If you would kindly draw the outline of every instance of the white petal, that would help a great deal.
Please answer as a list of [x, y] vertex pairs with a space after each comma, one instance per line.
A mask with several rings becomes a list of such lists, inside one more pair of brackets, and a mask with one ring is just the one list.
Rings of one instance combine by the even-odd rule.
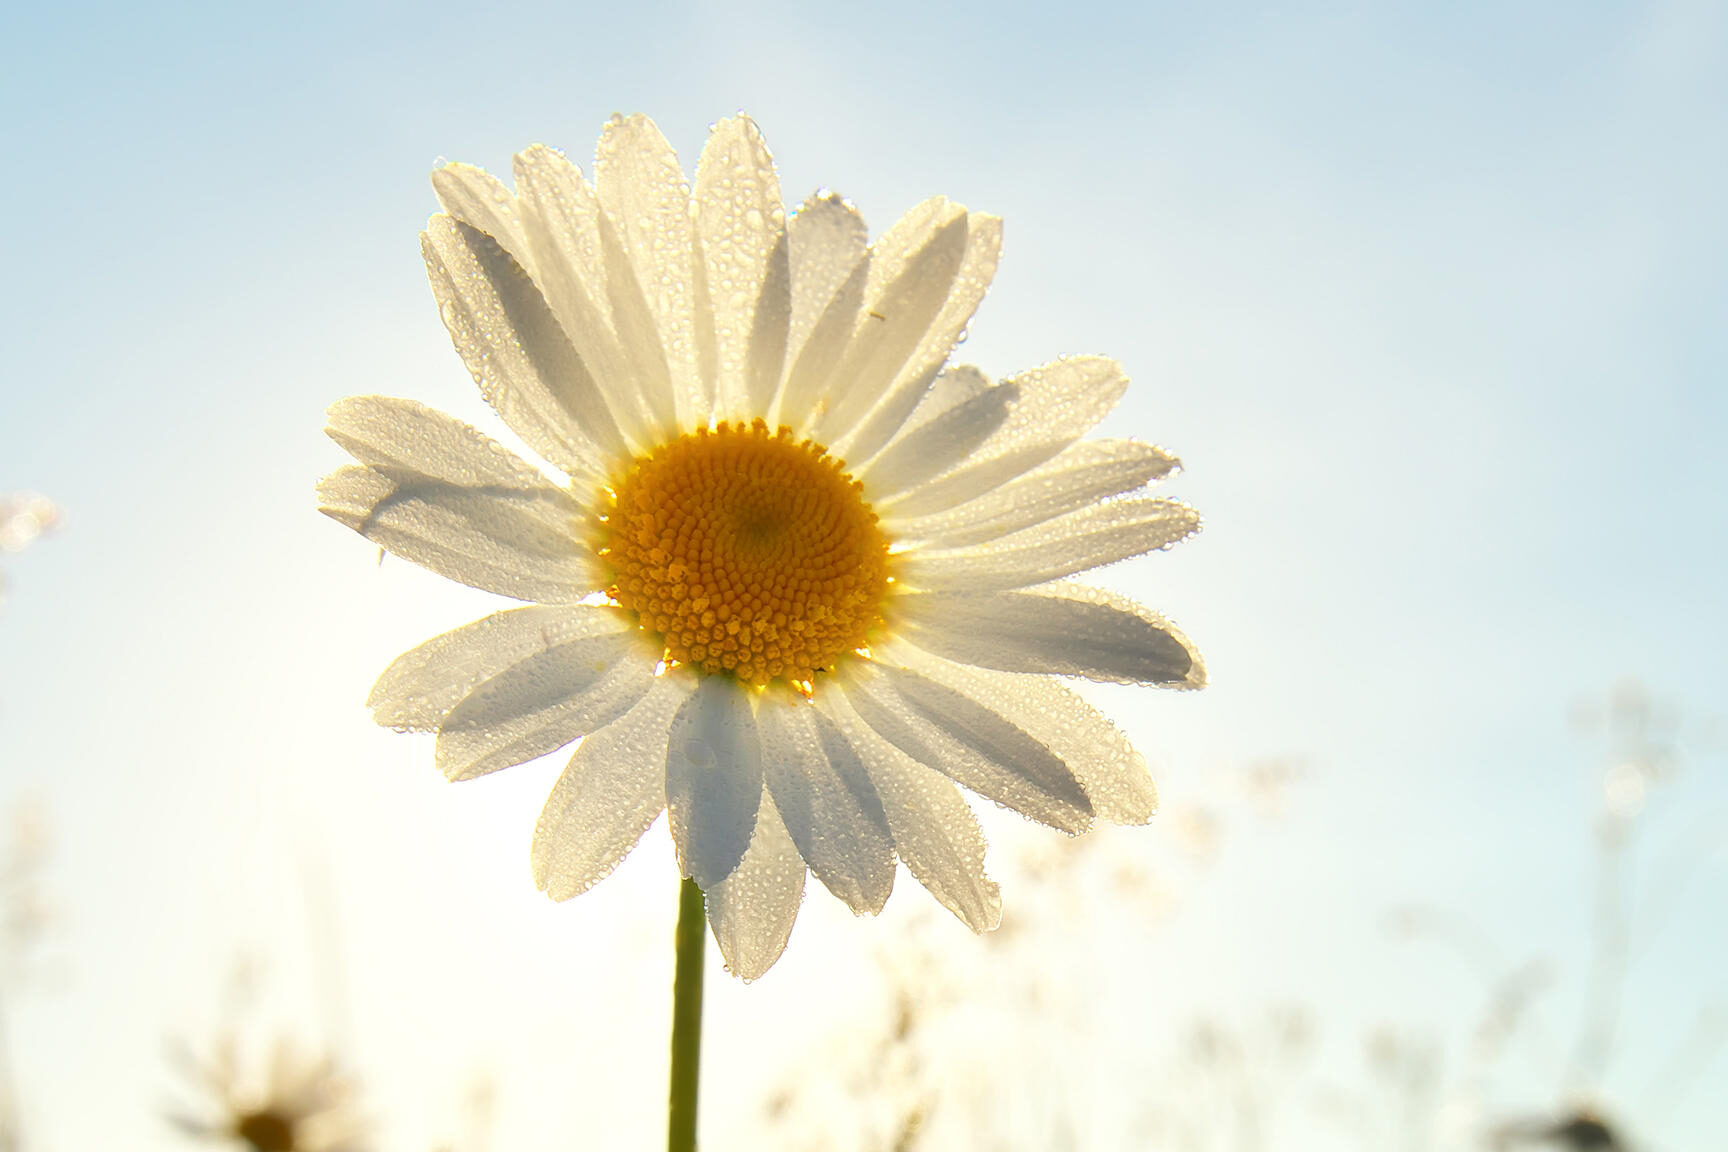
[[792, 930], [805, 888], [805, 864], [769, 796], [763, 794], [751, 843], [738, 867], [728, 877], [705, 891], [707, 914], [729, 972], [747, 982], [759, 978], [780, 958]]
[[411, 400], [380, 396], [359, 396], [340, 401], [328, 408], [326, 434], [361, 462], [387, 474], [407, 474], [468, 487], [547, 488], [553, 487], [537, 469], [470, 425]]
[[908, 588], [925, 590], [994, 591], [1043, 583], [1151, 551], [1165, 549], [1194, 533], [1199, 528], [1199, 515], [1186, 505], [1168, 500], [1126, 499], [1088, 507], [984, 545], [942, 552], [922, 551], [910, 554], [901, 563], [901, 577]]
[[1074, 834], [1089, 828], [1092, 814], [1085, 794], [1068, 768], [1047, 748], [982, 703], [910, 671], [874, 661], [842, 681], [844, 695], [859, 717], [884, 739], [915, 760], [941, 772], [975, 792], [1052, 827]]
[[494, 238], [525, 267], [534, 270], [521, 225], [517, 199], [499, 180], [480, 168], [460, 163], [451, 163], [435, 169], [431, 175], [434, 191], [447, 214], [477, 230]]
[[949, 364], [937, 375], [900, 435], [906, 435], [972, 399], [992, 386], [992, 382], [988, 375], [975, 365], [965, 364]]
[[377, 723], [404, 731], [435, 731], [446, 715], [479, 685], [535, 653], [576, 638], [619, 633], [633, 626], [629, 616], [618, 608], [585, 605], [539, 605], [500, 612], [440, 635], [393, 660], [374, 686], [367, 701]]
[[401, 471], [384, 472], [365, 467], [345, 467], [325, 478], [318, 486], [320, 510], [391, 552], [446, 577], [474, 587], [523, 600], [573, 603], [595, 590], [597, 574], [591, 554], [574, 532], [583, 511], [570, 495], [539, 478], [518, 485], [490, 484], [479, 487]]
[[893, 843], [879, 797], [856, 753], [827, 718], [805, 702], [764, 700], [758, 714], [765, 782], [786, 827], [811, 871], [857, 914], [878, 914], [890, 894], [894, 876]]
[[1119, 824], [1143, 824], [1150, 820], [1158, 807], [1157, 791], [1143, 758], [1109, 720], [1062, 684], [1046, 677], [1018, 675], [963, 667], [897, 643], [888, 647], [888, 655], [938, 682], [984, 700], [1055, 752], [1080, 781], [1098, 817]]
[[1163, 449], [1129, 440], [1082, 440], [1070, 445], [1057, 456], [1024, 475], [956, 508], [922, 517], [900, 517], [891, 512], [882, 514], [882, 524], [899, 540], [926, 540], [935, 548], [955, 548], [989, 541], [1142, 487], [1177, 470], [1179, 461]]
[[422, 249], [439, 309], [454, 343], [487, 400], [518, 435], [543, 457], [576, 476], [602, 465], [601, 454], [615, 459], [628, 455], [627, 447], [594, 381], [531, 278], [497, 240], [447, 216], [435, 216], [422, 234]]
[[898, 855], [912, 873], [940, 902], [977, 933], [993, 930], [1000, 923], [1001, 905], [999, 887], [984, 874], [985, 844], [976, 820], [954, 784], [943, 775], [907, 757], [877, 735], [857, 717], [840, 693], [826, 692], [819, 697], [820, 705], [859, 756], [879, 794]]
[[482, 683], [453, 708], [439, 725], [435, 754], [437, 766], [451, 780], [470, 779], [543, 756], [609, 724], [634, 706], [651, 687], [655, 657], [640, 634], [634, 630], [580, 637], [543, 648]]
[[[800, 352], [817, 322], [856, 268], [867, 261], [867, 229], [855, 206], [833, 192], [823, 191], [811, 195], [787, 222], [790, 249], [791, 311], [788, 333], [788, 349], [793, 356]], [[857, 300], [862, 300], [863, 279], [859, 281]], [[847, 331], [857, 315], [854, 303]]]
[[642, 279], [625, 250], [618, 229], [603, 211], [598, 222], [613, 318], [613, 328], [628, 362], [643, 374], [640, 390], [657, 422], [665, 422], [670, 427], [690, 427], [698, 423], [694, 414], [698, 411], [706, 412], [709, 401], [693, 359], [664, 345], [660, 325], [645, 294]]
[[606, 275], [599, 234], [599, 201], [576, 165], [561, 152], [542, 144], [534, 144], [513, 157], [513, 171], [517, 194], [515, 207], [539, 283], [548, 284], [541, 274], [552, 271], [547, 265], [555, 257], [588, 296], [603, 323], [611, 324], [610, 303], [605, 287]]
[[634, 340], [628, 351], [614, 331], [598, 200], [575, 166], [559, 153], [537, 145], [514, 158], [523, 226], [537, 269], [536, 280], [575, 351], [592, 374], [620, 428], [639, 452], [670, 435], [676, 423], [672, 386], [659, 343], [643, 305], [636, 312], [620, 308], [620, 315], [639, 315], [651, 339], [645, 342]]
[[938, 195], [927, 198], [908, 211], [871, 245], [872, 260], [865, 295], [866, 299], [875, 300], [883, 296], [891, 282], [899, 278], [935, 234], [965, 214], [964, 207]]
[[[865, 295], [867, 303], [824, 397], [826, 406], [813, 422], [813, 438], [831, 447], [839, 444], [884, 397], [947, 304], [951, 287], [967, 246], [967, 216], [957, 205], [950, 205], [940, 224], [905, 262], [898, 275], [875, 296]], [[881, 265], [881, 260], [872, 259], [872, 275]], [[935, 374], [934, 367], [922, 384], [926, 387]]]
[[763, 789], [759, 739], [748, 693], [735, 682], [719, 676], [705, 676], [673, 720], [666, 755], [666, 788], [670, 823], [682, 871], [706, 891], [736, 869], [750, 842]]
[[942, 308], [877, 404], [840, 446], [845, 458], [856, 462], [869, 459], [890, 443], [922, 400], [975, 313], [994, 276], [1001, 250], [1001, 219], [976, 213], [969, 215], [966, 247]]
[[699, 160], [692, 196], [706, 282], [712, 306], [716, 355], [717, 416], [729, 419], [750, 418], [767, 409], [749, 407], [751, 367], [770, 391], [779, 384], [790, 314], [790, 282], [785, 231], [785, 211], [772, 159], [756, 125], [742, 114], [716, 123]]
[[899, 439], [857, 474], [875, 502], [917, 485], [961, 462], [1004, 423], [1020, 393], [1017, 385], [1006, 383], [989, 389], [931, 419]]
[[1191, 643], [1164, 618], [1124, 598], [1093, 587], [1061, 583], [1032, 591], [907, 594], [895, 599], [895, 633], [931, 652], [957, 662], [1013, 672], [1080, 676], [1102, 681], [1196, 687], [1204, 683], [1204, 669]]
[[789, 240], [785, 233], [781, 231], [770, 254], [753, 315], [746, 369], [742, 414], [754, 419], [767, 417], [774, 409], [786, 367], [790, 300]]
[[1064, 358], [1010, 378], [1021, 388], [1022, 396], [1008, 420], [976, 453], [952, 472], [902, 496], [883, 511], [899, 517], [919, 516], [942, 511], [984, 494], [1045, 462], [1081, 437], [1118, 402], [1128, 383], [1117, 362], [1102, 357], [1079, 356]]
[[665, 807], [664, 772], [665, 746], [672, 719], [694, 687], [686, 677], [662, 676], [627, 714], [583, 740], [552, 791], [538, 821], [531, 850], [531, 865], [536, 884], [554, 900], [566, 900], [582, 893], [608, 875], [631, 850]]
[[[705, 347], [699, 347], [696, 317], [700, 270], [690, 207], [690, 192], [674, 151], [650, 119], [640, 115], [610, 120], [599, 141], [595, 166], [595, 190], [622, 256], [626, 257], [655, 325], [677, 393], [680, 425], [689, 428], [706, 422], [713, 402], [705, 381], [711, 373], [712, 345], [704, 334]], [[615, 317], [619, 306], [617, 294], [621, 271], [609, 257], [608, 276], [614, 290]], [[627, 325], [617, 316], [616, 325], [622, 336]], [[706, 374], [698, 362], [710, 361]], [[704, 316], [703, 333], [709, 327]]]
[[805, 431], [827, 410], [829, 390], [852, 338], [860, 308], [870, 265], [867, 252], [833, 295], [790, 364], [774, 416], [774, 423], [788, 425], [799, 431]]

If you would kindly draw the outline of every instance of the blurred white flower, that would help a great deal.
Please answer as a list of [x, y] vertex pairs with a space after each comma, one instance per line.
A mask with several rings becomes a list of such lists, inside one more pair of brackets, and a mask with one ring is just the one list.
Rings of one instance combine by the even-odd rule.
[[59, 510], [50, 500], [36, 493], [0, 493], [0, 551], [20, 551], [56, 525], [59, 518]]
[[205, 1106], [195, 1114], [173, 1113], [169, 1120], [184, 1133], [252, 1152], [358, 1152], [365, 1147], [365, 1126], [352, 1101], [350, 1084], [335, 1073], [329, 1061], [300, 1056], [287, 1044], [276, 1045], [264, 1074], [249, 1076], [239, 1060], [234, 1042], [226, 1037], [217, 1044], [209, 1065], [183, 1057], [193, 1083], [209, 1095]]
[[741, 116], [715, 125], [690, 186], [659, 129], [640, 115], [606, 125], [590, 184], [563, 155], [538, 145], [515, 157], [515, 193], [475, 167], [446, 165], [432, 179], [446, 213], [432, 217], [421, 243], [442, 317], [481, 391], [510, 429], [561, 476], [557, 480], [467, 425], [408, 400], [363, 396], [333, 406], [328, 433], [359, 461], [321, 483], [321, 509], [383, 547], [454, 580], [537, 604], [492, 615], [404, 654], [383, 675], [369, 700], [381, 725], [437, 733], [436, 762], [451, 779], [471, 779], [582, 740], [540, 818], [531, 855], [536, 882], [555, 899], [571, 898], [606, 876], [666, 809], [681, 868], [705, 890], [709, 920], [732, 972], [754, 979], [780, 956], [801, 900], [807, 868], [859, 915], [882, 909], [899, 859], [950, 911], [979, 932], [999, 922], [999, 890], [983, 873], [984, 839], [955, 783], [1070, 834], [1104, 820], [1144, 823], [1157, 803], [1144, 762], [1109, 722], [1053, 676], [1197, 688], [1205, 675], [1194, 647], [1164, 619], [1125, 599], [1063, 578], [1176, 543], [1199, 525], [1189, 507], [1137, 493], [1179, 466], [1171, 454], [1135, 441], [1081, 439], [1122, 395], [1127, 379], [1108, 358], [1068, 357], [995, 383], [974, 367], [947, 363], [997, 267], [1001, 221], [935, 196], [871, 244], [855, 207], [824, 191], [787, 217], [772, 160], [753, 122]]

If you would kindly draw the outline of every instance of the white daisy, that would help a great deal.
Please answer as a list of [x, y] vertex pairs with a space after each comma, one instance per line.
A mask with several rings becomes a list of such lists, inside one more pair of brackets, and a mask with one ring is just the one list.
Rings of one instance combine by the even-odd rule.
[[286, 1043], [275, 1045], [264, 1077], [249, 1077], [243, 1072], [234, 1040], [224, 1037], [215, 1046], [212, 1062], [205, 1066], [183, 1050], [175, 1053], [190, 1078], [212, 1098], [202, 1115], [170, 1114], [170, 1123], [186, 1134], [251, 1152], [358, 1152], [365, 1147], [365, 1125], [353, 1103], [351, 1084], [337, 1074], [329, 1060], [306, 1058]]
[[1179, 466], [1168, 452], [1136, 441], [1082, 439], [1127, 387], [1118, 364], [1100, 357], [1067, 357], [998, 382], [948, 359], [994, 275], [1001, 221], [935, 196], [870, 244], [856, 208], [826, 191], [786, 214], [771, 157], [754, 123], [742, 116], [715, 125], [690, 185], [656, 125], [638, 115], [605, 126], [590, 183], [561, 153], [536, 145], [515, 157], [515, 193], [475, 167], [446, 165], [432, 176], [442, 207], [421, 237], [432, 286], [453, 341], [493, 409], [558, 479], [461, 422], [408, 400], [363, 396], [333, 406], [328, 433], [359, 461], [322, 481], [321, 509], [386, 549], [454, 580], [535, 604], [502, 612], [434, 639], [393, 662], [369, 699], [381, 725], [437, 733], [436, 762], [450, 779], [470, 779], [580, 742], [541, 815], [531, 851], [535, 880], [555, 900], [578, 895], [608, 874], [666, 810], [682, 870], [705, 890], [709, 920], [731, 971], [751, 980], [781, 955], [810, 871], [860, 915], [883, 908], [899, 861], [974, 931], [998, 924], [1000, 895], [983, 870], [984, 839], [955, 783], [1072, 835], [1099, 819], [1138, 824], [1152, 816], [1156, 796], [1143, 761], [1116, 729], [1055, 677], [1194, 687], [1205, 678], [1197, 652], [1166, 620], [1121, 597], [1064, 578], [1175, 543], [1198, 528], [1191, 508], [1137, 493]]

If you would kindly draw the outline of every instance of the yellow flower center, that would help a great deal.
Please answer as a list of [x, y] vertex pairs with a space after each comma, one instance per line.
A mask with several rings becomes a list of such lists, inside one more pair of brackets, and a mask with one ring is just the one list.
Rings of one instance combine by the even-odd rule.
[[608, 596], [637, 615], [642, 627], [662, 640], [666, 659], [758, 687], [780, 678], [808, 692], [816, 675], [864, 644], [882, 622], [882, 606], [888, 587], [888, 545], [858, 483], [820, 446], [758, 420], [749, 425], [727, 423], [684, 435], [632, 461], [616, 484], [602, 520], [600, 556], [613, 572]]

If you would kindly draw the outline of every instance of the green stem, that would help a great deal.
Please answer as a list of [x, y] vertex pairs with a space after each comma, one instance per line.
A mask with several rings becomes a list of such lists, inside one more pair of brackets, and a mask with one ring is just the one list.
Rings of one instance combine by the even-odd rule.
[[705, 945], [705, 910], [703, 893], [692, 879], [683, 879], [675, 937], [675, 978], [669, 1104], [668, 1152], [694, 1152], [696, 1147], [697, 1099]]

